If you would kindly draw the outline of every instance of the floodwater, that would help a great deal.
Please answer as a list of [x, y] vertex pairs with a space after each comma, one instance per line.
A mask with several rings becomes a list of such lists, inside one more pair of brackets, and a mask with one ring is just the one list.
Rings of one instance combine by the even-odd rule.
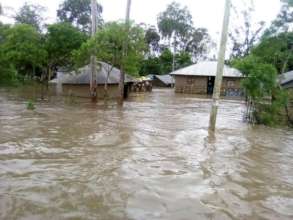
[[163, 219], [168, 220], [221, 219], [293, 219], [293, 131], [285, 128], [269, 128], [262, 126], [249, 126], [242, 121], [242, 114], [245, 108], [242, 102], [225, 100], [221, 102], [216, 134], [209, 135], [207, 129], [210, 106], [210, 99], [184, 95], [175, 95], [172, 90], [155, 90], [150, 94], [142, 94], [131, 97], [121, 109], [114, 103], [108, 103], [106, 108], [103, 103], [95, 105], [84, 99], [78, 100], [62, 100], [55, 98], [43, 101], [38, 100], [34, 111], [26, 110], [26, 102], [31, 93], [0, 90], [0, 219], [43, 219], [95, 219], [110, 220], [131, 219], [142, 220]]

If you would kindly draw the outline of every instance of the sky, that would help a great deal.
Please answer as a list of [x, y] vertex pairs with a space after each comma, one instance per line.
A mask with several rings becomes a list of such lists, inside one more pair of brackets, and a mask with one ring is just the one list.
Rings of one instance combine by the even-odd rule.
[[[224, 7], [224, 0], [176, 0], [182, 5], [188, 7], [193, 17], [194, 27], [204, 27], [208, 29], [214, 41], [218, 42], [222, 24]], [[138, 23], [144, 23], [154, 25], [156, 25], [157, 17], [159, 13], [165, 10], [166, 6], [174, 0], [132, 0], [131, 15], [131, 19]], [[280, 9], [280, 0], [232, 0], [232, 3], [240, 10], [245, 7], [246, 2], [254, 1], [255, 11], [253, 15], [253, 23], [256, 23], [260, 21], [264, 21], [268, 24], [275, 18]], [[56, 11], [62, 0], [0, 0], [1, 5], [4, 6], [4, 12], [11, 15], [16, 11], [26, 2], [39, 4], [46, 7], [47, 11], [46, 15], [48, 23], [53, 23], [56, 19]], [[126, 3], [127, 0], [97, 0], [103, 7], [103, 17], [105, 21], [110, 21], [122, 19], [125, 17]], [[230, 26], [234, 26], [241, 22], [241, 20], [232, 9], [231, 22]], [[1, 22], [10, 23], [14, 20], [2, 16], [0, 18]]]

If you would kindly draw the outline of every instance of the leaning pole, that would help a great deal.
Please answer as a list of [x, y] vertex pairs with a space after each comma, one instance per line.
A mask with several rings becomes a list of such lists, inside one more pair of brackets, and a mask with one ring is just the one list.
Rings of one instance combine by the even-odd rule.
[[[90, 92], [92, 100], [95, 101], [97, 100], [97, 76], [96, 58], [94, 50], [92, 54], [91, 53], [90, 64], [91, 68], [90, 85]], [[96, 0], [91, 0], [91, 35], [94, 39], [94, 37], [96, 33], [96, 29], [97, 25], [96, 26], [97, 18], [97, 4]]]
[[226, 47], [227, 43], [228, 33], [229, 22], [230, 14], [231, 0], [226, 0], [225, 7], [224, 17], [222, 30], [220, 46], [218, 57], [217, 69], [214, 88], [213, 93], [213, 101], [211, 111], [210, 113], [209, 128], [210, 131], [215, 131], [217, 115], [219, 103], [223, 74], [225, 58]]
[[[126, 15], [125, 19], [126, 31], [126, 36], [127, 36], [124, 42], [123, 43], [123, 57], [127, 56], [128, 39], [130, 18], [131, 0], [127, 0]], [[120, 77], [119, 85], [120, 95], [120, 101], [121, 105], [123, 103], [124, 95], [124, 87], [125, 73], [125, 69], [122, 63], [120, 74], [121, 72]]]

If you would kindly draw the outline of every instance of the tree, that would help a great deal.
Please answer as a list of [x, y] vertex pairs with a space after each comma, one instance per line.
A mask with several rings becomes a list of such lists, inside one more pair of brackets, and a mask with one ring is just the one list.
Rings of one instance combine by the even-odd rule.
[[173, 54], [174, 52], [173, 61], [173, 65], [172, 70], [176, 69], [175, 68], [175, 55], [177, 51], [177, 48], [180, 47], [181, 42], [184, 42], [189, 33], [193, 26], [192, 17], [190, 13], [187, 8], [188, 7], [181, 7], [180, 4], [176, 3], [177, 2], [172, 2], [171, 4], [167, 6], [167, 9], [158, 16], [158, 26], [159, 30], [163, 37], [164, 38], [168, 40], [169, 44], [169, 48], [171, 48], [171, 43], [173, 43]]
[[255, 24], [252, 23], [252, 15], [254, 11], [254, 10], [253, 6], [248, 6], [247, 9], [240, 12], [240, 16], [236, 8], [234, 8], [237, 16], [238, 17], [243, 18], [240, 20], [243, 20], [243, 24], [239, 26], [236, 26], [233, 31], [229, 33], [230, 40], [232, 41], [232, 45], [231, 58], [239, 58], [247, 56], [253, 47], [259, 40], [265, 24], [266, 23], [262, 21]]
[[153, 54], [159, 52], [160, 46], [159, 44], [160, 40], [161, 39], [159, 34], [154, 26], [152, 26], [148, 28], [145, 33], [145, 38], [146, 44], [147, 44], [149, 48], [150, 54]]
[[45, 10], [45, 8], [39, 5], [36, 5], [25, 3], [19, 10], [15, 16], [14, 18], [17, 24], [27, 24], [31, 25], [37, 29], [39, 32], [41, 29], [42, 23], [44, 20], [42, 16], [42, 14]]
[[293, 69], [293, 32], [288, 32], [290, 33], [282, 33], [276, 36], [268, 38], [263, 39], [261, 43], [256, 47], [252, 50], [252, 54], [255, 56], [259, 57], [262, 61], [263, 62], [269, 64], [273, 64], [277, 70], [279, 74], [289, 71]]
[[48, 72], [49, 76], [48, 79], [50, 79], [51, 73], [57, 70], [58, 67], [66, 67], [70, 69], [74, 64], [73, 56], [72, 51], [79, 49], [82, 43], [86, 41], [86, 37], [84, 33], [80, 32], [77, 28], [73, 27], [70, 23], [57, 23], [48, 26], [48, 31], [46, 35], [45, 45], [48, 55]]
[[[80, 30], [87, 33], [90, 33], [91, 21], [91, 4], [90, 6], [91, 1], [89, 0], [64, 0], [64, 2], [60, 5], [58, 10], [57, 11], [57, 16], [61, 22], [68, 22], [79, 29]], [[101, 5], [97, 3], [97, 24], [100, 25], [103, 23], [102, 16], [101, 17], [102, 11], [102, 7]]]
[[172, 52], [167, 48], [168, 49], [163, 50], [163, 51], [160, 56], [159, 58], [161, 65], [161, 74], [167, 74], [171, 72], [172, 72], [173, 56]]
[[271, 125], [280, 124], [280, 111], [286, 107], [287, 103], [287, 94], [281, 90], [277, 83], [277, 71], [275, 67], [271, 64], [263, 63], [262, 59], [252, 55], [233, 61], [233, 66], [240, 70], [246, 77], [242, 80], [242, 87], [244, 88], [249, 101], [248, 106], [252, 112], [251, 120], [262, 124]]
[[161, 67], [160, 58], [151, 56], [146, 59], [143, 60], [141, 65], [139, 73], [143, 76], [153, 74], [159, 74], [157, 75], [161, 74]]
[[[117, 22], [111, 22], [104, 25], [102, 29], [98, 30], [96, 36], [83, 44], [79, 50], [75, 51], [75, 57], [78, 65], [81, 66], [89, 63], [89, 58], [91, 53], [95, 52], [97, 60], [107, 62], [111, 67], [107, 71], [108, 79], [113, 67], [121, 68], [123, 66], [125, 72], [129, 74], [134, 76], [138, 76], [141, 60], [142, 62], [146, 47], [143, 29], [137, 25], [131, 24], [129, 30], [129, 36], [125, 32], [125, 24]], [[125, 39], [128, 39], [127, 51], [127, 56], [124, 56], [123, 46]], [[104, 86], [107, 88], [107, 85]]]
[[212, 47], [212, 42], [207, 30], [208, 29], [202, 28], [193, 28], [192, 16], [186, 7], [181, 7], [179, 3], [174, 2], [168, 5], [166, 10], [159, 15], [158, 20], [158, 25], [159, 31], [164, 39], [168, 41], [168, 46], [169, 50], [173, 52], [172, 71], [180, 67], [176, 65], [176, 54], [185, 52], [190, 54], [194, 62], [201, 58], [204, 58], [208, 51], [208, 47]]
[[276, 19], [272, 22], [270, 26], [265, 32], [263, 36], [263, 38], [268, 38], [276, 35], [283, 32], [289, 32], [293, 22], [293, 11], [292, 6], [293, 8], [293, 4], [292, 0], [281, 0], [282, 4], [281, 10], [280, 11]]
[[1, 51], [5, 56], [6, 62], [15, 68], [19, 74], [30, 77], [39, 76], [43, 70], [43, 66], [45, 65], [47, 54], [44, 48], [41, 36], [38, 32], [36, 28], [26, 24], [18, 24], [7, 30], [6, 38], [3, 44], [1, 44]]
[[194, 62], [195, 62], [202, 58], [202, 59], [206, 58], [206, 55], [209, 50], [209, 48], [213, 47], [213, 43], [208, 33], [207, 29], [203, 28], [193, 28], [187, 35], [183, 45], [184, 49], [183, 52], [188, 53], [190, 54]]
[[4, 49], [5, 49], [4, 44], [6, 42], [8, 33], [11, 26], [3, 24], [0, 21], [0, 85], [9, 85], [17, 83], [18, 79], [17, 78], [17, 73], [15, 69], [8, 59]]

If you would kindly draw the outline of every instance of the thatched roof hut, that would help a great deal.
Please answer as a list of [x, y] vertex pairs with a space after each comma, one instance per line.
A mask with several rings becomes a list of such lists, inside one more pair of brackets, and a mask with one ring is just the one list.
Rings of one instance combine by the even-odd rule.
[[[52, 85], [56, 85], [57, 89], [59, 86], [58, 92], [64, 94], [68, 94], [83, 97], [89, 97], [90, 95], [89, 88], [91, 76], [91, 68], [89, 64], [77, 70], [69, 72], [68, 71], [60, 70], [57, 73], [57, 77], [49, 82]], [[98, 86], [97, 89], [97, 93], [99, 97], [105, 97], [105, 91], [104, 87], [107, 81], [108, 87], [108, 92], [107, 96], [114, 98], [119, 96], [119, 87], [118, 89], [120, 78], [120, 70], [106, 63], [102, 62], [97, 62], [97, 68], [96, 81]], [[130, 84], [136, 81], [129, 75], [125, 74], [125, 91], [126, 97], [130, 89]]]

